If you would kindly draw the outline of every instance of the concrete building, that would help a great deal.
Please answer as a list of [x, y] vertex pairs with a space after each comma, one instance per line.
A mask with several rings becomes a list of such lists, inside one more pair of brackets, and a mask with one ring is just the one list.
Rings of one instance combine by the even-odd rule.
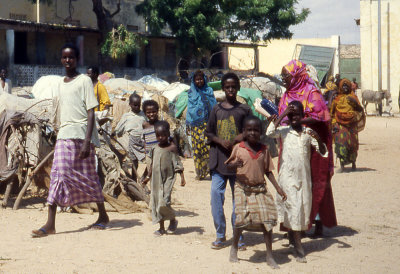
[[[0, 65], [8, 68], [15, 85], [32, 85], [40, 76], [50, 74], [62, 74], [63, 70], [60, 66], [60, 49], [67, 41], [77, 44], [81, 50], [81, 58], [79, 64], [82, 70], [89, 65], [98, 65], [100, 48], [99, 41], [100, 34], [97, 28], [97, 21], [91, 0], [68, 1], [64, 0], [53, 0], [48, 4], [42, 3], [38, 5], [26, 0], [1, 0], [0, 5], [0, 39], [5, 42], [0, 43]], [[149, 69], [148, 74], [159, 70], [169, 70], [174, 73], [177, 61], [174, 39], [166, 37], [162, 38], [148, 36], [148, 45], [137, 52], [114, 61], [117, 76], [122, 76], [126, 74], [135, 75], [139, 69]], [[123, 24], [131, 31], [145, 33], [146, 29], [144, 19], [136, 14], [135, 6], [142, 1], [121, 0], [121, 11], [113, 17], [115, 25]], [[112, 13], [117, 9], [116, 0], [103, 1], [104, 7]]]
[[242, 41], [231, 45], [225, 44], [227, 48], [225, 52], [227, 53], [227, 59], [229, 68], [233, 70], [263, 72], [271, 75], [280, 74], [283, 66], [293, 59], [301, 59], [301, 53], [304, 48], [315, 48], [323, 51], [327, 50], [332, 53], [327, 58], [327, 68], [328, 74], [334, 74], [339, 73], [339, 59], [340, 37], [335, 35], [327, 38], [292, 39], [278, 39], [272, 40], [268, 43], [260, 43], [255, 47], [250, 45], [250, 42]]
[[[58, 50], [67, 41], [77, 42], [84, 50], [82, 54], [81, 66], [93, 63], [97, 63], [98, 41], [97, 20], [93, 10], [93, 5], [91, 0], [70, 1], [60, 0], [54, 0], [49, 4], [33, 4], [26, 0], [4, 0], [0, 2], [0, 38], [8, 42], [0, 44], [0, 62], [3, 63], [30, 64], [37, 64], [58, 65], [59, 61]], [[138, 16], [134, 16], [136, 3], [127, 0], [121, 2], [121, 10], [114, 18], [116, 24], [125, 24], [129, 30], [138, 31], [145, 31], [145, 24], [143, 18]], [[115, 1], [104, 1], [104, 7], [108, 9], [112, 12], [116, 9]], [[10, 56], [13, 50], [14, 56]]]
[[[390, 90], [393, 101], [393, 109], [395, 112], [399, 111], [398, 101], [399, 97], [399, 91], [400, 79], [398, 72], [400, 69], [400, 38], [400, 19], [397, 12], [400, 11], [400, 1], [396, 0], [382, 0], [381, 3], [381, 63], [382, 79], [381, 86], [382, 90]], [[361, 49], [361, 86], [362, 90], [378, 90], [379, 88], [378, 49], [378, 0], [360, 0], [360, 27]]]

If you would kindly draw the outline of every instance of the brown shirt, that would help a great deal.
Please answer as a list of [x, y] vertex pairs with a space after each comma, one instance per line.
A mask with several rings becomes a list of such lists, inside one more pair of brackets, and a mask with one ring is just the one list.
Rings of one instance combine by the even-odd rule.
[[243, 163], [242, 167], [237, 168], [236, 177], [238, 181], [249, 186], [253, 186], [265, 183], [264, 174], [274, 169], [273, 163], [269, 152], [266, 146], [262, 145], [261, 149], [256, 153], [246, 146], [245, 141], [235, 145], [231, 155], [224, 164], [232, 164], [236, 162], [240, 159]]
[[[224, 140], [228, 140], [232, 143], [236, 136], [242, 133], [243, 119], [251, 114], [251, 110], [249, 106], [239, 103], [228, 109], [219, 104], [215, 105], [211, 111], [206, 130], [206, 135], [210, 140], [214, 135]], [[225, 149], [219, 145], [213, 142], [210, 142], [209, 167], [211, 171], [214, 170], [223, 175], [235, 175], [235, 173], [227, 169], [226, 165], [223, 163], [230, 157], [231, 151]]]

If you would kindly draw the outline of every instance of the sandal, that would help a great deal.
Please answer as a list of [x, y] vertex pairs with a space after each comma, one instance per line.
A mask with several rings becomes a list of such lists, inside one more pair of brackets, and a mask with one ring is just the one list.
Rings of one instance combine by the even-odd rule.
[[32, 238], [38, 238], [45, 237], [52, 234], [55, 234], [55, 232], [48, 232], [43, 228], [41, 228], [37, 230], [33, 230], [31, 234]]
[[91, 225], [87, 228], [89, 229], [94, 230], [105, 230], [106, 228], [106, 224], [102, 223], [95, 223]]
[[225, 247], [225, 243], [223, 243], [227, 240], [224, 238], [217, 238], [216, 241], [212, 242], [211, 247], [213, 249], [217, 250]]

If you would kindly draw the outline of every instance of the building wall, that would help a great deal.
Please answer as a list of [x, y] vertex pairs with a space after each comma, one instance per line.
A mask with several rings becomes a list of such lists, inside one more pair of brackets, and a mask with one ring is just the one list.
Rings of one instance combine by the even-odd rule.
[[[63, 45], [68, 41], [75, 41], [79, 34], [77, 33], [72, 34], [71, 33], [69, 37], [65, 37], [62, 33], [55, 33], [49, 32], [45, 34], [46, 44], [46, 65], [60, 65], [60, 50]], [[83, 65], [86, 66], [92, 65], [97, 65], [98, 60], [97, 55], [99, 51], [97, 44], [97, 36], [94, 34], [84, 34], [84, 50], [82, 53], [84, 62]]]
[[[393, 102], [392, 106], [394, 111], [399, 111], [398, 101], [400, 80], [398, 73], [400, 69], [400, 43], [397, 42], [400, 40], [400, 18], [397, 16], [400, 9], [400, 1], [392, 0], [381, 0], [381, 44], [382, 66], [382, 89], [391, 91]], [[361, 49], [361, 90], [378, 90], [378, 1], [360, 0], [360, 27]], [[388, 80], [390, 80], [390, 84], [388, 86]]]
[[[44, 4], [40, 4], [39, 14], [40, 22], [45, 23], [59, 23], [57, 24], [69, 23], [92, 28], [97, 28], [97, 20], [94, 12], [93, 11], [93, 5], [91, 0], [82, 0], [72, 1], [71, 15], [68, 0], [53, 0], [50, 5]], [[0, 18], [11, 19], [17, 19], [25, 21], [37, 21], [37, 11], [36, 4], [32, 4], [26, 0], [0, 0]], [[119, 24], [123, 23], [133, 30], [134, 26], [138, 31], [145, 32], [145, 24], [144, 19], [136, 14], [135, 10], [135, 6], [143, 0], [121, 0], [121, 11], [113, 18], [116, 23]], [[116, 10], [116, 0], [103, 0], [103, 6], [112, 13]]]
[[228, 59], [229, 69], [236, 70], [246, 70], [244, 71], [256, 69], [255, 68], [255, 52], [254, 48], [250, 47], [246, 48], [247, 47], [228, 47], [227, 51], [228, 55]]
[[[96, 28], [97, 26], [96, 18], [94, 12], [92, 11], [93, 7], [91, 0], [80, 0], [78, 1], [72, 1], [71, 18], [72, 19], [71, 23], [85, 27]], [[51, 5], [42, 4], [41, 7], [40, 13], [44, 13], [40, 17], [44, 19], [44, 22], [49, 23], [65, 23], [69, 21], [70, 14], [69, 9], [69, 0], [51, 0], [53, 1]]]
[[6, 30], [4, 30], [0, 29], [0, 62], [0, 66], [7, 66], [8, 64], [8, 58], [6, 42]]
[[[327, 38], [294, 39], [273, 40], [265, 46], [259, 46], [259, 71], [273, 75], [276, 74], [280, 74], [282, 67], [295, 57], [294, 56], [295, 49], [297, 44], [311, 45], [315, 46], [330, 47], [339, 48], [340, 41], [339, 36], [334, 36]], [[338, 73], [339, 69], [338, 64], [339, 66], [339, 52], [340, 51], [336, 50], [335, 59], [333, 65], [333, 70], [334, 74]]]
[[[1, 1], [0, 2], [0, 18], [4, 18], [9, 19], [17, 19], [27, 21], [36, 21], [36, 14], [35, 5], [32, 5], [31, 3], [26, 0], [3, 0]], [[11, 18], [10, 17], [12, 14]]]

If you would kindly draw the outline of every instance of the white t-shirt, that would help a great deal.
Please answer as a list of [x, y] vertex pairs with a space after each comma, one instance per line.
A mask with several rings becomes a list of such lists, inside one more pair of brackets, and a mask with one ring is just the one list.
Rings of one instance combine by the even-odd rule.
[[[64, 82], [64, 78], [62, 78], [59, 84], [58, 92], [60, 112], [60, 128], [56, 139], [80, 139], [84, 140], [86, 135], [88, 115], [87, 116], [87, 111], [99, 105], [93, 91], [93, 85], [91, 80], [87, 75], [81, 74], [68, 83]], [[91, 142], [96, 146], [100, 146], [96, 127], [94, 122], [93, 132], [91, 138]]]

